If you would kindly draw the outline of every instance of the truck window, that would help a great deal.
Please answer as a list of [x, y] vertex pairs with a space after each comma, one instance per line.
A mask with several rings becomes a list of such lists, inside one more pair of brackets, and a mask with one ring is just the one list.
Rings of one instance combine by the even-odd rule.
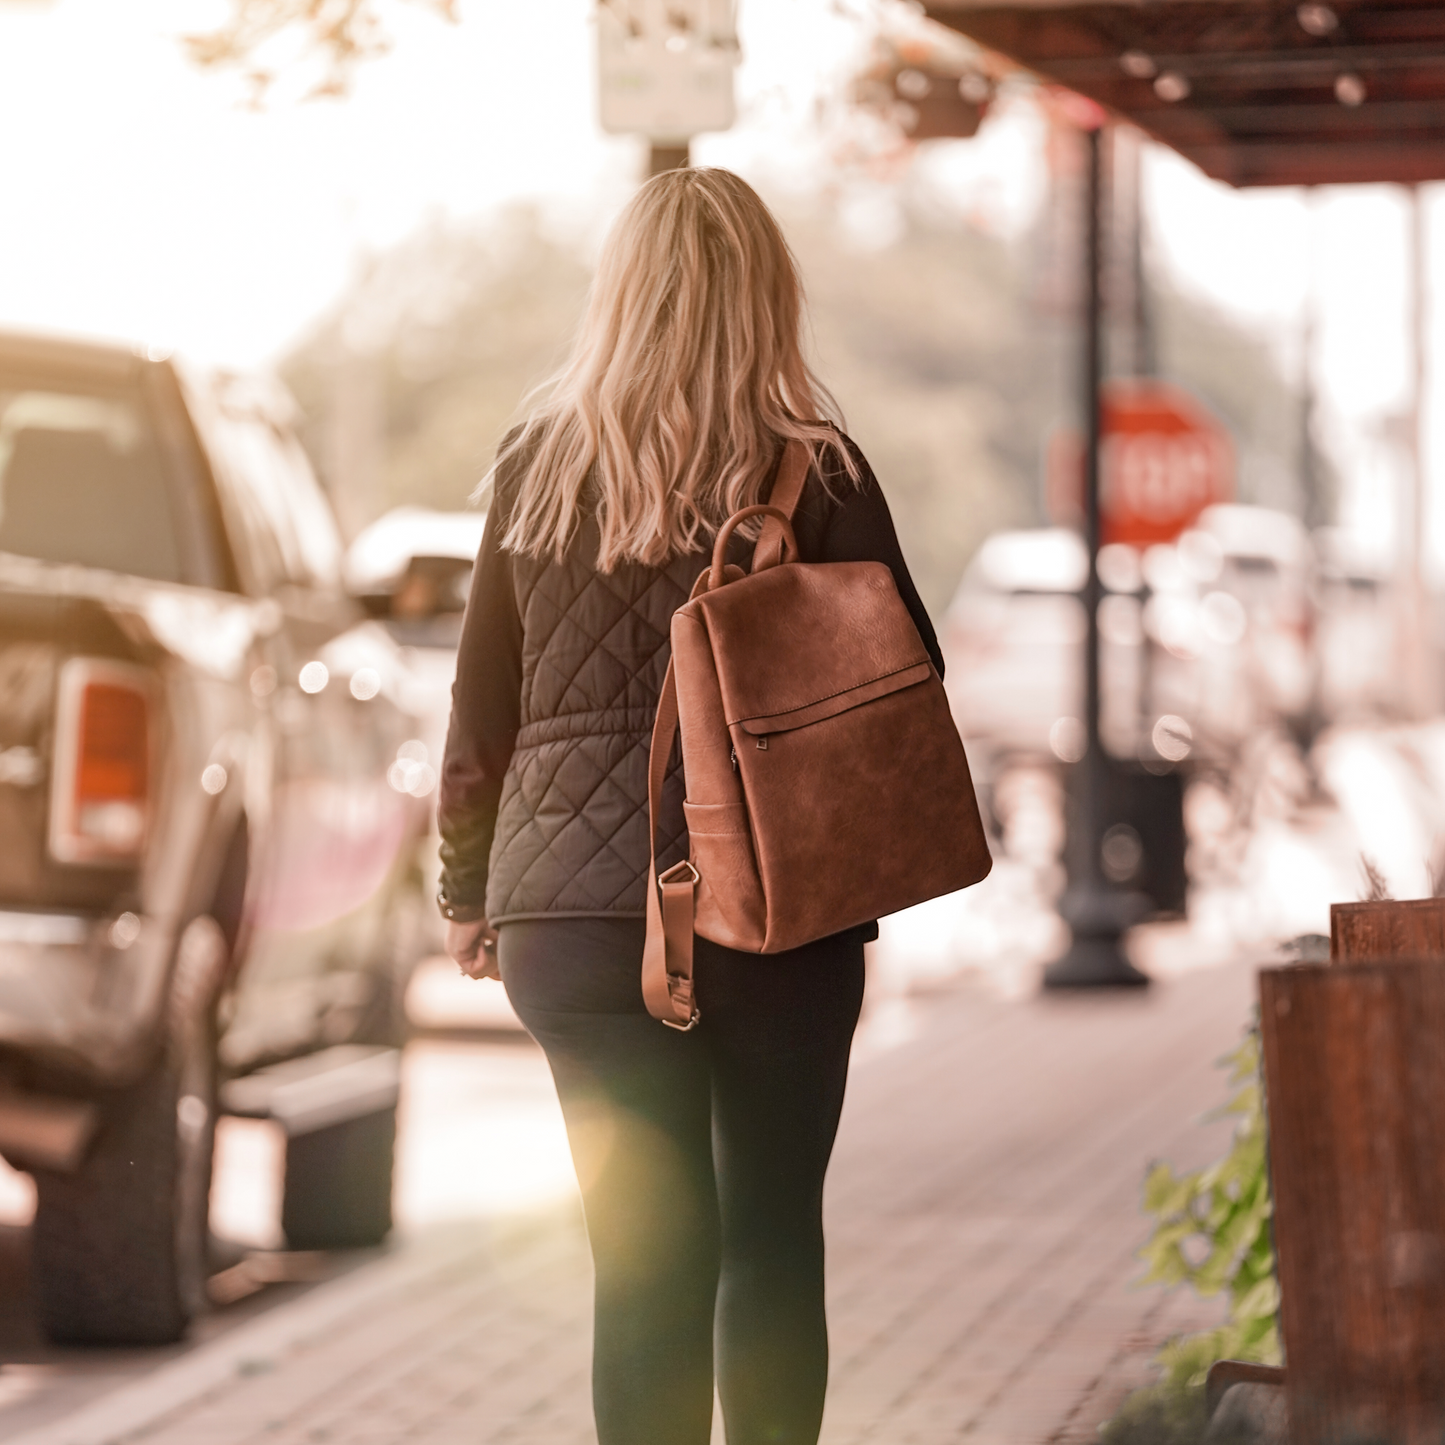
[[333, 591], [340, 587], [341, 544], [332, 517], [298, 442], [259, 414], [241, 414], [230, 408], [222, 414], [218, 429], [241, 484], [243, 506], [252, 514], [251, 525], [260, 526], [275, 540], [283, 580], [298, 584]]
[[0, 551], [51, 562], [76, 564], [167, 582], [185, 581], [171, 504], [166, 466], [142, 394], [134, 387], [34, 385], [0, 375]]
[[170, 479], [172, 510], [188, 581], [198, 586], [235, 593], [242, 590], [223, 519], [215, 476], [188, 409], [176, 372], [168, 365], [152, 363], [143, 367], [142, 382], [154, 419], [156, 440], [165, 458]]
[[313, 583], [328, 590], [338, 590], [341, 585], [343, 547], [330, 505], [321, 491], [304, 450], [294, 433], [271, 428], [271, 442], [287, 480], [285, 494], [305, 567]]

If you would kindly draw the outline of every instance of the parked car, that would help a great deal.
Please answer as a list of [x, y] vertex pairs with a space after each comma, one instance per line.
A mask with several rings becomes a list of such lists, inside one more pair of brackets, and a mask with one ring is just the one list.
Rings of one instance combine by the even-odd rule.
[[[1296, 725], [1312, 706], [1313, 633], [1309, 594], [1312, 560], [1309, 539], [1296, 519], [1270, 509], [1233, 505], [1211, 507], [1176, 544], [1153, 546], [1143, 553], [1115, 543], [1100, 552], [1101, 728], [1106, 748], [1118, 757], [1147, 756], [1163, 742], [1166, 759], [1179, 760], [1194, 747], [1226, 759], [1264, 728]], [[942, 628], [954, 714], [986, 776], [1017, 758], [1074, 760], [1082, 749], [1083, 645], [1088, 625], [1080, 599], [1089, 563], [1079, 535], [1057, 527], [996, 533], [986, 540], [965, 572]]]
[[1320, 702], [1323, 713], [1333, 720], [1371, 721], [1387, 715], [1400, 696], [1401, 648], [1398, 633], [1401, 605], [1387, 555], [1344, 528], [1318, 528], [1313, 535], [1315, 557], [1316, 644], [1318, 649]]
[[940, 629], [947, 662], [946, 683], [956, 718], [982, 773], [989, 777], [1014, 757], [1073, 759], [1078, 756], [1082, 685], [1082, 650], [1087, 623], [1080, 597], [1088, 572], [1088, 557], [1079, 535], [1062, 527], [1000, 532], [987, 538], [968, 567]]
[[1203, 635], [1214, 646], [1201, 649], [1199, 714], [1205, 731], [1231, 746], [1240, 747], [1255, 728], [1299, 724], [1314, 704], [1314, 613], [1310, 593], [1316, 563], [1309, 535], [1297, 518], [1272, 509], [1233, 504], [1210, 507], [1201, 515], [1196, 532], [1189, 537], [1199, 557], [1218, 557], [1218, 573], [1196, 578]]
[[433, 781], [405, 698], [409, 679], [395, 638], [343, 588], [341, 545], [331, 513], [291, 429], [291, 401], [275, 383], [199, 372], [161, 356], [117, 347], [0, 335], [0, 1154], [36, 1179], [32, 1277], [42, 1325], [56, 1341], [153, 1344], [178, 1338], [204, 1299], [212, 1144], [218, 1111], [275, 1118], [288, 1134], [283, 1227], [294, 1248], [373, 1244], [389, 1230], [402, 994], [422, 897], [416, 858]]
[[[406, 661], [406, 707], [418, 720], [417, 734], [425, 749], [424, 767], [439, 769], [449, 722], [461, 623], [486, 520], [485, 512], [443, 512], [411, 506], [394, 508], [363, 529], [351, 543], [344, 562], [348, 590], [381, 619]], [[432, 826], [421, 848], [418, 863], [428, 897], [436, 892], [440, 873], [439, 840], [434, 809], [430, 813]], [[444, 924], [437, 910], [428, 910], [421, 926], [427, 953], [441, 954]], [[454, 966], [441, 970], [456, 978]]]
[[486, 511], [444, 512], [413, 506], [395, 507], [363, 529], [349, 547], [344, 565], [348, 589], [387, 621], [388, 631], [405, 645], [455, 651], [459, 643], [461, 622], [486, 521]]

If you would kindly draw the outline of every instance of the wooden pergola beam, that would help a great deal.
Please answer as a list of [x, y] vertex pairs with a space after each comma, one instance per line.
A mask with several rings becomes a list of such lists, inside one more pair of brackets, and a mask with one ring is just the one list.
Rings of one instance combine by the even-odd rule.
[[[1340, 46], [1325, 52], [1290, 50], [1205, 53], [1158, 53], [1150, 56], [1160, 71], [1171, 70], [1190, 76], [1238, 84], [1271, 82], [1281, 84], [1319, 84], [1322, 77], [1332, 77], [1344, 69], [1363, 74], [1402, 71], [1438, 75], [1445, 62], [1445, 43], [1425, 43], [1394, 46]], [[1049, 58], [1051, 73], [1079, 80], [1106, 79], [1122, 73], [1117, 55], [1094, 54]]]
[[1045, 78], [1086, 95], [1192, 160], [1211, 176], [1241, 186], [1379, 181], [1416, 182], [1445, 178], [1445, 0], [1408, 4], [1335, 3], [1314, 8], [1259, 0], [1177, 0], [1156, 4], [928, 0], [929, 15]]

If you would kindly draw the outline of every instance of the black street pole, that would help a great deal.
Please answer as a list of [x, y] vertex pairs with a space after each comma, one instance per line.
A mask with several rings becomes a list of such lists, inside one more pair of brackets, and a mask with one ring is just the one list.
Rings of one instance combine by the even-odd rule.
[[1085, 538], [1090, 562], [1084, 597], [1087, 622], [1085, 653], [1085, 752], [1077, 767], [1069, 820], [1070, 882], [1061, 910], [1073, 933], [1070, 949], [1044, 971], [1046, 988], [1073, 988], [1146, 984], [1149, 979], [1130, 964], [1121, 947], [1121, 938], [1132, 917], [1136, 900], [1112, 886], [1103, 874], [1102, 853], [1112, 770], [1100, 737], [1101, 689], [1099, 607], [1103, 590], [1097, 565], [1101, 536], [1100, 488], [1101, 404], [1104, 360], [1103, 235], [1104, 231], [1103, 132], [1100, 126], [1086, 132], [1087, 156], [1084, 262], [1085, 268], [1082, 384], [1085, 418]]
[[660, 144], [655, 142], [650, 145], [648, 176], [649, 180], [669, 170], [689, 167], [690, 161], [690, 146], [686, 140], [680, 143]]
[[[1158, 349], [1146, 251], [1146, 220], [1144, 198], [1144, 136], [1135, 130], [1129, 137], [1130, 176], [1129, 260], [1131, 273], [1132, 329], [1131, 360], [1134, 378], [1140, 381], [1155, 380], [1158, 375]], [[1155, 716], [1155, 677], [1159, 643], [1146, 633], [1140, 642], [1136, 718], [1142, 729], [1141, 738], [1152, 734]], [[1146, 606], [1150, 591], [1146, 589], [1139, 594], [1140, 607]], [[1115, 131], [1115, 153], [1117, 157], [1119, 133]]]
[[1084, 599], [1087, 616], [1085, 683], [1086, 763], [1103, 758], [1100, 730], [1100, 650], [1099, 609], [1101, 585], [1097, 564], [1102, 532], [1100, 501], [1101, 392], [1103, 379], [1104, 324], [1102, 291], [1104, 248], [1102, 127], [1087, 131], [1084, 318], [1083, 399], [1085, 418], [1085, 540], [1090, 562]]
[[1133, 315], [1133, 370], [1136, 378], [1155, 378], [1158, 373], [1157, 339], [1146, 255], [1146, 225], [1143, 191], [1143, 138], [1136, 133], [1132, 142], [1132, 211], [1130, 233]]

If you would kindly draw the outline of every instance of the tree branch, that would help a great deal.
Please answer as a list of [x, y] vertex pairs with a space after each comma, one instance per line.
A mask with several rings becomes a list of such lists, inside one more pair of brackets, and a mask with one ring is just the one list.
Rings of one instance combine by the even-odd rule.
[[[282, 70], [317, 69], [320, 75], [307, 97], [346, 94], [358, 64], [389, 50], [389, 40], [380, 13], [387, 0], [232, 0], [230, 17], [214, 31], [183, 36], [183, 43], [191, 60], [202, 68], [240, 68], [253, 89], [253, 102], [260, 103]], [[401, 3], [423, 6], [451, 22], [458, 20], [457, 0], [397, 0]]]

